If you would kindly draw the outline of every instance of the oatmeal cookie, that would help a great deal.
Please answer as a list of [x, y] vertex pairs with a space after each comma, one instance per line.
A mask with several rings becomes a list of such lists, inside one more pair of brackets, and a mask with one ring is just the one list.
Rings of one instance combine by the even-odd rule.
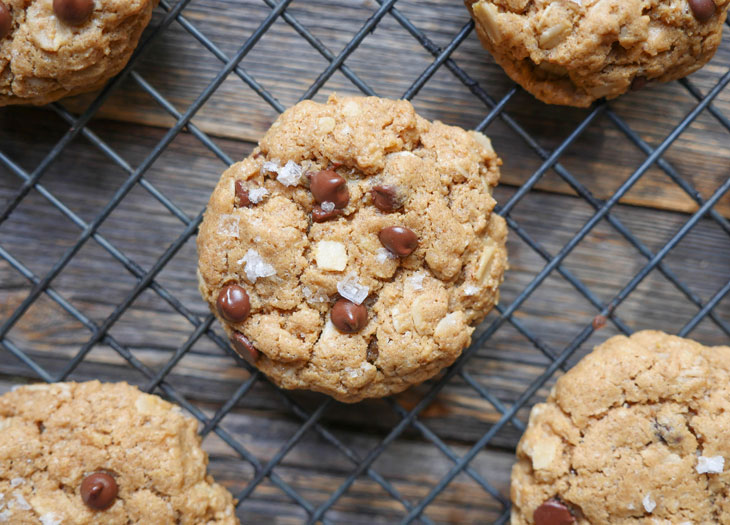
[[283, 388], [320, 390], [346, 403], [396, 393], [429, 378], [454, 361], [470, 341], [473, 328], [496, 303], [506, 263], [504, 220], [493, 212], [492, 189], [498, 182], [500, 161], [484, 135], [420, 118], [408, 101], [332, 96], [325, 105], [305, 100], [280, 115], [250, 157], [226, 170], [213, 193], [198, 236], [200, 291], [224, 327], [236, 350]]
[[725, 464], [730, 452], [730, 346], [706, 347], [694, 341], [654, 331], [643, 331], [629, 337], [615, 336], [599, 346], [557, 382], [546, 403], [536, 405], [532, 410], [528, 427], [518, 446], [518, 463], [513, 467], [511, 493], [513, 504], [512, 525], [535, 525], [722, 524], [730, 524], [730, 471]]
[[22, 387], [0, 397], [0, 523], [19, 525], [155, 524], [172, 523], [191, 525], [236, 525], [232, 495], [206, 475], [207, 456], [200, 447], [196, 420], [183, 416], [180, 409], [156, 396], [145, 394], [125, 383], [107, 384], [94, 382], [41, 384]]
[[0, 0], [0, 106], [15, 104], [27, 104], [42, 105], [67, 96], [100, 89], [106, 81], [124, 68], [150, 18], [158, 0]]
[[475, 21], [477, 33], [483, 45], [511, 78], [540, 100], [547, 103], [586, 107], [599, 98], [614, 98], [633, 88], [639, 88], [652, 81], [666, 82], [683, 77], [697, 70], [710, 60], [719, 46], [730, 0], [464, 0]]

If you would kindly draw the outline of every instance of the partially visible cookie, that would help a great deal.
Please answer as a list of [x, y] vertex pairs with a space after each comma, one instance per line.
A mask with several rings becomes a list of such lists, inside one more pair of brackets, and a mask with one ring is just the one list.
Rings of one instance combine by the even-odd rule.
[[683, 77], [697, 70], [710, 60], [719, 46], [730, 0], [464, 0], [475, 21], [477, 32], [483, 45], [511, 78], [540, 100], [547, 103], [586, 107], [599, 98], [613, 98], [653, 81], [665, 82]]
[[599, 346], [557, 382], [546, 403], [533, 407], [528, 427], [518, 446], [518, 463], [512, 468], [512, 525], [685, 524], [729, 524], [730, 520], [730, 436], [730, 346], [706, 347], [694, 341], [654, 331], [643, 331], [629, 337], [615, 336]]
[[506, 264], [506, 222], [493, 211], [496, 203], [491, 193], [499, 178], [499, 160], [486, 136], [420, 118], [409, 102], [374, 98], [332, 96], [325, 105], [305, 100], [280, 115], [251, 156], [225, 171], [212, 195], [198, 237], [200, 291], [224, 327], [235, 349], [282, 387], [321, 391], [347, 403], [399, 392], [434, 375], [454, 361], [469, 342], [474, 328], [496, 303]]
[[207, 457], [200, 447], [200, 439], [196, 432], [197, 422], [183, 415], [180, 409], [156, 396], [145, 394], [125, 383], [105, 384], [95, 382], [43, 384], [22, 387], [0, 397], [0, 522], [16, 525], [152, 524], [175, 523], [187, 525], [237, 524], [231, 494], [206, 475]]
[[0, 106], [15, 104], [27, 104], [42, 105], [67, 96], [100, 89], [107, 80], [123, 69], [136, 46], [143, 29], [147, 26], [158, 0], [0, 0]]

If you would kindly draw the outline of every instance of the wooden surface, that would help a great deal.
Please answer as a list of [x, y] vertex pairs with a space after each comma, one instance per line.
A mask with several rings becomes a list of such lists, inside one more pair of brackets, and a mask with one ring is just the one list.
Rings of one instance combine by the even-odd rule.
[[[79, 229], [34, 190], [0, 227], [0, 246], [37, 275], [42, 277], [79, 237]], [[48, 169], [40, 183], [84, 221], [91, 221], [125, 180], [126, 174], [86, 140], [79, 138]], [[109, 100], [89, 127], [134, 168], [144, 161], [174, 121], [130, 78]], [[222, 64], [180, 27], [174, 24], [143, 58], [136, 71], [183, 112], [219, 70]], [[646, 157], [625, 138], [606, 114], [601, 114], [563, 155], [560, 163], [597, 198], [608, 198]], [[241, 64], [285, 106], [293, 104], [326, 66], [325, 60], [280, 19]], [[137, 185], [98, 230], [102, 237], [147, 271], [186, 227]], [[138, 281], [92, 239], [52, 283], [52, 288], [99, 325], [128, 295]], [[698, 206], [657, 167], [653, 167], [612, 212], [652, 253], [660, 249]], [[399, 97], [432, 59], [389, 15], [345, 63], [380, 95]], [[231, 76], [193, 119], [233, 159], [243, 158], [277, 114], [236, 76]], [[110, 334], [150, 368], [160, 370], [195, 329], [156, 294], [147, 289], [111, 328]], [[183, 132], [144, 176], [191, 218], [199, 215], [224, 165], [193, 136]], [[466, 371], [508, 407], [542, 371], [549, 361], [512, 326], [505, 323], [466, 365]], [[549, 253], [554, 254], [589, 220], [594, 210], [551, 171], [512, 211], [512, 218]], [[647, 261], [604, 220], [569, 255], [564, 266], [602, 301], [609, 301]], [[220, 425], [265, 465], [302, 422], [292, 414], [273, 387], [260, 380]], [[558, 273], [553, 273], [515, 314], [515, 318], [555, 352], [561, 350], [598, 312]], [[51, 372], [58, 372], [89, 338], [90, 332], [43, 295], [12, 328], [7, 338]], [[730, 280], [730, 237], [712, 219], [704, 218], [664, 261], [693, 293], [705, 302]], [[211, 416], [250, 375], [204, 336], [170, 373], [168, 383]], [[705, 111], [663, 157], [706, 198], [730, 175], [730, 133]], [[419, 419], [461, 457], [501, 416], [460, 378], [447, 385]], [[423, 498], [453, 464], [415, 429], [410, 427], [373, 465], [412, 504]], [[323, 502], [346, 478], [354, 464], [311, 430], [274, 471], [314, 506]], [[63, 121], [47, 109], [8, 108], [0, 110], [0, 150], [26, 171], [32, 171], [67, 129]], [[615, 312], [630, 329], [655, 328], [676, 333], [698, 310], [659, 271], [653, 271]], [[633, 93], [611, 104], [612, 110], [655, 148], [694, 104], [684, 88], [676, 83]], [[265, 3], [252, 0], [196, 0], [183, 13], [230, 57], [269, 12]], [[319, 1], [294, 1], [289, 11], [336, 55], [378, 6], [372, 1]], [[363, 458], [400, 420], [385, 401], [368, 401], [352, 407], [332, 403], [321, 424]], [[413, 100], [423, 116], [472, 128], [489, 112], [448, 70], [441, 68]], [[436, 523], [492, 523], [500, 514], [500, 505], [463, 473], [428, 507], [427, 516]], [[589, 112], [544, 106], [520, 91], [507, 105], [507, 112], [547, 150], [556, 147]], [[404, 515], [403, 508], [370, 478], [362, 477], [326, 516], [334, 523], [395, 523]], [[543, 161], [499, 118], [486, 131], [505, 163], [497, 200], [504, 203]], [[396, 6], [441, 47], [469, 20], [460, 2], [400, 0]], [[155, 280], [201, 319], [208, 313], [196, 290], [194, 241], [191, 237]], [[268, 479], [239, 508], [244, 523], [301, 523], [306, 514]], [[505, 496], [519, 430], [508, 424], [471, 465]], [[501, 304], [507, 308], [546, 263], [513, 231], [509, 240], [511, 268], [504, 283]], [[71, 378], [123, 380], [142, 385], [147, 381], [107, 345], [97, 344]], [[211, 458], [211, 473], [235, 492], [245, 488], [255, 471], [218, 437], [210, 434], [203, 443]], [[453, 58], [496, 99], [512, 86], [470, 35]], [[0, 323], [6, 320], [31, 291], [29, 282], [0, 258]], [[29, 369], [0, 347], [0, 391], [35, 379]], [[704, 93], [726, 72], [730, 59], [729, 39], [712, 62], [690, 80]], [[707, 318], [691, 334], [706, 344], [728, 344], [728, 336]], [[0, 208], [4, 207], [23, 182], [0, 163]], [[322, 101], [330, 91], [356, 93], [349, 81], [338, 71], [315, 98]], [[610, 323], [580, 348], [572, 362], [618, 330]], [[430, 385], [423, 385], [396, 397], [405, 409], [414, 406]], [[310, 411], [323, 399], [316, 394], [298, 393], [290, 395]], [[715, 106], [730, 117], [730, 87], [718, 96]], [[714, 312], [730, 324], [730, 300], [725, 297]], [[90, 96], [63, 102], [71, 111], [83, 111]], [[715, 209], [730, 218], [730, 196], [726, 195]], [[545, 397], [551, 382], [530, 401], [537, 402]], [[163, 18], [160, 8], [152, 25]], [[497, 317], [492, 313], [482, 329]], [[518, 416], [526, 422], [526, 408]]]

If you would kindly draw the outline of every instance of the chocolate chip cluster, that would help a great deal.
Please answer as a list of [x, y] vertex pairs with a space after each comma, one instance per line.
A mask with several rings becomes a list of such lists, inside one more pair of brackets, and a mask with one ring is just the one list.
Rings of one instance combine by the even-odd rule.
[[[305, 175], [309, 182], [309, 189], [315, 202], [311, 212], [311, 221], [319, 223], [335, 219], [343, 215], [345, 209], [351, 200], [346, 179], [335, 171], [334, 167]], [[219, 292], [216, 303], [217, 312], [223, 319], [233, 324], [241, 323], [247, 319], [250, 313], [250, 298], [245, 289], [237, 283], [228, 283]], [[341, 296], [332, 307], [330, 316], [332, 323], [339, 332], [347, 334], [359, 333], [368, 323], [368, 312], [366, 306]], [[378, 234], [379, 241], [393, 257], [407, 257], [415, 251], [419, 243], [418, 234], [404, 226], [395, 225], [381, 229]], [[384, 185], [375, 185], [370, 192], [374, 206], [384, 213], [392, 213], [403, 207], [396, 186]], [[247, 189], [243, 181], [239, 180], [235, 182], [235, 206], [240, 207], [254, 206], [261, 200], [264, 190], [260, 189], [256, 190]], [[251, 342], [241, 332], [234, 332], [231, 342], [235, 349], [251, 363], [255, 363], [260, 354]]]

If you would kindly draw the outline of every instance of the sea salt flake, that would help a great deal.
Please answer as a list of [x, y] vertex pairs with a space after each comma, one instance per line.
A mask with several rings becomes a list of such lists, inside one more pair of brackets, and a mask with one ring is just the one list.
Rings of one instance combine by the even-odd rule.
[[388, 260], [396, 258], [390, 251], [385, 248], [379, 248], [376, 253], [376, 261], [380, 264], [384, 263]]
[[653, 511], [656, 507], [656, 503], [652, 498], [650, 494], [646, 494], [643, 499], [642, 503], [646, 512], [650, 513], [654, 512]]
[[262, 201], [263, 197], [269, 194], [269, 192], [266, 188], [254, 188], [248, 190], [248, 197], [250, 202], [256, 204]]
[[4, 511], [0, 512], [0, 522], [8, 522], [11, 515], [10, 511]]
[[257, 251], [253, 249], [249, 249], [242, 259], [238, 260], [238, 264], [246, 263], [244, 270], [248, 279], [254, 284], [258, 278], [269, 277], [275, 275], [276, 271], [273, 266], [265, 262], [265, 261]]
[[344, 371], [348, 374], [349, 378], [354, 379], [361, 376], [363, 373], [363, 369], [359, 368], [354, 369], [350, 367], [346, 367]]
[[22, 494], [18, 491], [14, 491], [13, 494], [14, 494], [16, 503], [18, 508], [22, 510], [29, 510], [32, 508]]
[[288, 161], [284, 166], [278, 169], [277, 181], [286, 186], [294, 186], [298, 184], [302, 174], [302, 168], [292, 161]]
[[369, 294], [369, 287], [360, 285], [358, 275], [351, 271], [343, 280], [338, 281], [337, 285], [337, 289], [340, 295], [345, 298], [358, 305], [362, 303]]
[[239, 234], [239, 223], [238, 219], [235, 215], [227, 214], [223, 214], [220, 218], [218, 231], [225, 236], [231, 237], [238, 238]]
[[307, 286], [302, 287], [302, 292], [305, 298], [308, 303], [320, 303], [327, 302], [329, 299], [327, 295], [321, 290], [314, 292]]
[[61, 525], [63, 519], [54, 513], [50, 512], [45, 514], [44, 514], [39, 517], [42, 525]]
[[11, 479], [10, 484], [12, 488], [14, 488], [24, 483], [25, 480], [24, 479], [20, 477], [16, 477], [16, 478]]
[[711, 457], [699, 456], [697, 465], [695, 470], [700, 474], [711, 473], [713, 474], [718, 473], [722, 473], [724, 468], [724, 456], [715, 456]]
[[425, 272], [419, 272], [408, 278], [408, 281], [411, 287], [415, 291], [419, 291], [423, 289], [423, 281], [425, 277]]
[[261, 169], [262, 174], [265, 173], [276, 173], [278, 174], [280, 167], [278, 163], [278, 162], [269, 161], [265, 161]]
[[470, 284], [466, 284], [468, 285], [465, 285], [463, 291], [465, 296], [473, 296], [477, 294], [479, 290], [479, 287]]
[[335, 206], [334, 202], [326, 201], [325, 201], [321, 203], [321, 209], [326, 212], [330, 212], [334, 210]]

